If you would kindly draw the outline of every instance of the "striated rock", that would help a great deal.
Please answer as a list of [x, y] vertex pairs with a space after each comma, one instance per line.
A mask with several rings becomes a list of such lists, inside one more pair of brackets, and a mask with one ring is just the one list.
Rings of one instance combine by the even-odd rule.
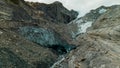
[[29, 4], [37, 10], [43, 11], [45, 14], [46, 19], [47, 17], [53, 22], [60, 23], [58, 22], [63, 23], [68, 23], [73, 20], [78, 16], [78, 13], [76, 11], [72, 10], [70, 11], [63, 6], [62, 3], [61, 3], [57, 1], [51, 4], [37, 3], [27, 3]]

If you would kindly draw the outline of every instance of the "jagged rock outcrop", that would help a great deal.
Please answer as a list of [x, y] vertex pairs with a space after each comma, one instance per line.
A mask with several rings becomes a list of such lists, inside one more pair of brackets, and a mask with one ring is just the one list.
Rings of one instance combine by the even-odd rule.
[[[100, 16], [93, 24], [92, 28], [84, 34], [79, 35], [76, 39], [79, 43], [78, 48], [70, 53], [66, 58], [66, 59], [61, 62], [61, 64], [57, 64], [63, 68], [120, 68], [120, 56], [119, 58], [120, 54], [119, 55], [120, 51], [120, 48], [119, 50], [120, 46], [120, 21], [119, 23], [120, 19], [119, 20], [120, 16], [120, 7], [119, 5], [117, 6], [112, 6], [112, 9], [111, 9]], [[60, 68], [59, 66], [58, 68]]]
[[78, 16], [78, 13], [76, 11], [72, 10], [70, 11], [63, 6], [62, 3], [61, 3], [57, 1], [51, 4], [37, 3], [29, 3], [30, 5], [36, 9], [44, 12], [45, 14], [46, 19], [48, 16], [50, 20], [50, 21], [58, 23], [68, 23], [73, 20]]

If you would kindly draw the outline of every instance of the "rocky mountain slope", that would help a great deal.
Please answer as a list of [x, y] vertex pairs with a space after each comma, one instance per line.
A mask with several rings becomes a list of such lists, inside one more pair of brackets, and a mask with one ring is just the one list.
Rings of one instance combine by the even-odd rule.
[[77, 17], [78, 13], [76, 11], [72, 10], [70, 11], [65, 8], [60, 2], [55, 2], [51, 4], [35, 3], [30, 2], [26, 2], [23, 0], [0, 0], [0, 68], [120, 68], [120, 54], [119, 56], [120, 52], [119, 50], [120, 46], [120, 25], [119, 21], [120, 17], [120, 6], [118, 5], [107, 7], [102, 6], [97, 9], [93, 10], [92, 10], [84, 16], [75, 20], [73, 20]]
[[[120, 24], [119, 20], [120, 22], [119, 16], [120, 18], [120, 7], [119, 5], [115, 5], [115, 6], [108, 7], [109, 9], [109, 10], [105, 12], [96, 19], [95, 22], [93, 22], [91, 27], [84, 33], [80, 34], [76, 37], [76, 41], [78, 42], [78, 45], [77, 49], [76, 49], [71, 52], [65, 57], [64, 56], [64, 60], [63, 60], [57, 65], [53, 67], [58, 68], [120, 68]], [[87, 14], [87, 15], [92, 13], [91, 12]], [[74, 23], [76, 23], [75, 21]]]
[[[50, 21], [49, 16], [48, 14], [47, 17], [45, 13], [46, 12], [42, 13], [43, 11], [38, 10], [34, 8], [23, 0], [0, 0], [0, 68], [49, 68], [55, 62], [56, 62], [59, 55], [64, 54], [70, 51], [71, 50], [76, 48], [77, 47], [72, 44], [69, 44], [67, 40], [65, 39], [70, 39], [69, 34], [67, 34], [67, 30], [62, 30], [65, 28], [66, 24], [64, 24], [64, 22], [55, 21], [59, 23], [60, 24], [56, 24], [55, 22]], [[58, 7], [63, 7], [60, 9], [67, 9], [62, 6], [63, 5], [58, 5]], [[63, 13], [69, 13], [70, 15], [70, 11], [67, 10]], [[65, 16], [67, 16], [67, 14], [62, 14]], [[58, 11], [57, 11], [58, 13], [60, 12]], [[61, 33], [65, 32], [64, 33], [64, 34]], [[73, 19], [69, 20], [70, 21]], [[72, 15], [71, 16], [72, 18]], [[64, 20], [65, 22], [65, 19]]]

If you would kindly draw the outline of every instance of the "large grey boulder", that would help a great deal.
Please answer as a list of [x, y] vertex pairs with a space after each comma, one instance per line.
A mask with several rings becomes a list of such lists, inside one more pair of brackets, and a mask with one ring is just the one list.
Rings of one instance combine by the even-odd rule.
[[50, 29], [46, 29], [38, 27], [28, 26], [24, 26], [26, 27], [20, 27], [19, 30], [19, 34], [20, 34], [29, 40], [40, 45], [44, 47], [51, 48], [55, 50], [59, 53], [60, 53], [60, 54], [69, 52], [71, 50], [76, 48], [76, 46], [72, 45], [67, 43], [66, 40], [62, 39], [60, 35], [54, 31]]

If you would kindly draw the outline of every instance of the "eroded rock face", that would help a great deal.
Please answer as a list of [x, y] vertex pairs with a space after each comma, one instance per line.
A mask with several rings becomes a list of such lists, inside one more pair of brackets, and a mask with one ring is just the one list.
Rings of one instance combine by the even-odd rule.
[[37, 3], [28, 3], [36, 9], [44, 12], [45, 14], [46, 19], [48, 16], [50, 18], [52, 22], [54, 22], [59, 23], [57, 22], [62, 23], [68, 23], [76, 18], [77, 18], [78, 14], [76, 11], [72, 10], [70, 11], [65, 8], [62, 4], [63, 3], [61, 3], [57, 1], [51, 4]]
[[119, 19], [120, 15], [119, 16], [120, 10], [120, 6], [117, 6], [113, 8], [109, 11], [100, 16], [93, 25], [93, 29], [92, 29], [88, 31], [87, 32], [87, 33], [79, 35], [77, 38], [77, 40], [79, 43], [79, 45], [77, 49], [71, 52], [61, 64], [61, 68], [66, 68], [64, 67], [73, 68], [119, 68], [120, 66], [120, 57], [118, 56], [120, 56], [119, 52], [120, 54], [120, 25], [119, 21], [120, 21]]

